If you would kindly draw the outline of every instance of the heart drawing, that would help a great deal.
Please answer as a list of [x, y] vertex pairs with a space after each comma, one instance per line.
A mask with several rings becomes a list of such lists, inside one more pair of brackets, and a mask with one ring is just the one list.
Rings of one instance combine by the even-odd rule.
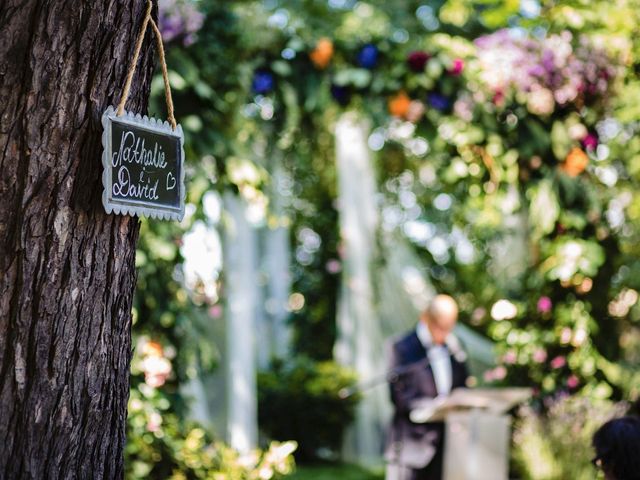
[[175, 188], [177, 183], [177, 181], [175, 177], [172, 173], [173, 172], [169, 172], [167, 175], [166, 180], [166, 188], [167, 190], [171, 190]]

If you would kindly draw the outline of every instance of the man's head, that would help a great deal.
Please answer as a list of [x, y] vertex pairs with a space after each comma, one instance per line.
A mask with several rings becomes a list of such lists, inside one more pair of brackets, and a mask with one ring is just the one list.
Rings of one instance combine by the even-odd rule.
[[434, 344], [440, 345], [445, 343], [447, 337], [455, 327], [458, 316], [458, 307], [456, 302], [451, 296], [445, 295], [436, 295], [421, 316], [421, 320], [428, 326]]

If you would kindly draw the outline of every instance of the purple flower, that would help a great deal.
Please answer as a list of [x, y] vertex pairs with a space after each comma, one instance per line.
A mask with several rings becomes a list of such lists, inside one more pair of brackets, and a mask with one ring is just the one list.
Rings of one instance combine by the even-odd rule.
[[496, 46], [502, 44], [502, 45], [512, 43], [513, 39], [508, 29], [501, 29], [492, 34], [479, 37], [474, 41], [477, 47], [478, 47], [482, 50], [494, 48]]
[[196, 4], [191, 1], [160, 0], [158, 5], [159, 9], [159, 20], [158, 24], [163, 38], [166, 43], [176, 39], [180, 39], [183, 45], [187, 46], [194, 43], [196, 39], [196, 33], [202, 28], [205, 18], [204, 14], [197, 9]]
[[414, 51], [409, 54], [407, 58], [407, 62], [411, 70], [415, 72], [422, 72], [430, 58], [430, 56], [427, 52], [421, 51]]
[[555, 65], [555, 57], [553, 51], [549, 50], [544, 50], [541, 56], [541, 63], [543, 67], [546, 71], [551, 73], [556, 70]]
[[434, 92], [428, 94], [427, 99], [428, 104], [435, 109], [442, 112], [446, 111], [449, 107], [450, 103], [449, 99], [441, 94]]
[[205, 15], [201, 12], [197, 10], [193, 3], [188, 3], [189, 7], [186, 8], [185, 21], [185, 27], [187, 31], [191, 33], [199, 31], [202, 27], [205, 19]]
[[340, 86], [332, 83], [330, 90], [332, 96], [336, 102], [342, 106], [346, 106], [350, 101], [351, 97], [351, 93], [350, 89], [346, 86]]
[[184, 37], [183, 42], [184, 46], [189, 46], [195, 43], [195, 42], [197, 38], [195, 34], [188, 34]]
[[545, 314], [551, 311], [553, 306], [552, 300], [547, 296], [541, 296], [537, 303], [537, 309], [539, 313]]
[[562, 106], [576, 101], [581, 97], [584, 102], [593, 102], [606, 97], [616, 71], [615, 66], [607, 53], [584, 38], [580, 38], [579, 44], [568, 31], [550, 35], [540, 39], [514, 35], [512, 30], [505, 29], [477, 39], [475, 43], [478, 48], [478, 58], [480, 66], [480, 80], [493, 91], [507, 91], [511, 89], [520, 92], [529, 93], [534, 91], [550, 92], [556, 102]]
[[357, 61], [358, 65], [364, 68], [368, 69], [372, 69], [376, 67], [378, 61], [379, 51], [375, 45], [371, 44], [367, 44], [360, 50], [357, 56]]
[[545, 68], [541, 65], [537, 64], [530, 67], [527, 72], [531, 77], [542, 77], [546, 72]]
[[254, 73], [254, 77], [252, 83], [252, 88], [255, 93], [263, 95], [268, 93], [272, 91], [274, 87], [275, 81], [273, 75], [268, 71], [263, 70], [259, 70]]
[[584, 148], [588, 150], [595, 150], [598, 145], [598, 139], [596, 135], [592, 133], [589, 133], [583, 138], [582, 143]]

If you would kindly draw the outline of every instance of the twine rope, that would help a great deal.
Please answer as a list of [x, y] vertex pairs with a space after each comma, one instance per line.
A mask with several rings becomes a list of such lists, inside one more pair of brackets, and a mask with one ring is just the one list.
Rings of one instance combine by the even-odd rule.
[[157, 42], [158, 50], [162, 71], [168, 115], [169, 122], [171, 123], [173, 129], [175, 130], [176, 126], [176, 121], [174, 115], [174, 110], [170, 85], [169, 81], [164, 49], [162, 39], [161, 33], [156, 23], [153, 19], [150, 19], [151, 25], [155, 33]]
[[148, 26], [150, 23], [155, 34], [162, 71], [168, 115], [168, 119], [174, 131], [177, 126], [174, 114], [174, 110], [164, 50], [161, 33], [155, 21], [151, 18], [152, 0], [147, 0], [147, 10], [139, 33], [136, 42], [133, 56], [130, 65], [120, 101], [117, 108], [117, 115], [120, 116], [124, 113], [125, 105], [128, 99], [134, 74], [137, 66], [141, 49]]

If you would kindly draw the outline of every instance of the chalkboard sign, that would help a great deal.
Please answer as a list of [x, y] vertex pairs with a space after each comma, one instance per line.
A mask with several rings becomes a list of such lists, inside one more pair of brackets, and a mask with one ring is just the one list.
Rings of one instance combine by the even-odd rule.
[[102, 137], [103, 149], [102, 161], [103, 165], [103, 204], [107, 213], [142, 215], [155, 218], [181, 220], [184, 215], [184, 203], [186, 194], [184, 186], [184, 140], [182, 128], [179, 124], [174, 131], [169, 123], [127, 112], [118, 117], [113, 107], [109, 107], [102, 116], [102, 123], [104, 128]]

